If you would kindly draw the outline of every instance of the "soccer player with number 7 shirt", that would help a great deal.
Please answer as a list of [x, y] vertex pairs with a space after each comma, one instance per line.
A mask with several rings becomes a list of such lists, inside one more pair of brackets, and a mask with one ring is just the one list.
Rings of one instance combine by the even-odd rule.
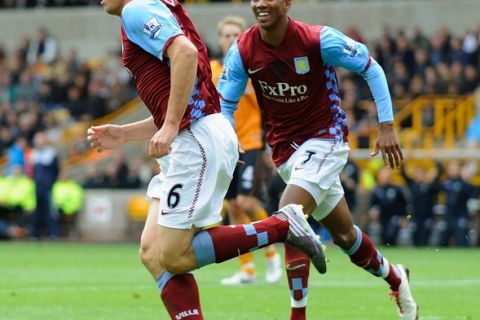
[[[217, 86], [220, 94], [222, 112], [233, 124], [233, 115], [249, 77], [252, 81], [265, 126], [267, 141], [271, 147], [273, 159], [280, 175], [287, 184], [279, 206], [291, 203], [302, 204], [306, 214], [311, 214], [327, 228], [336, 244], [348, 255], [353, 263], [387, 282], [395, 299], [400, 319], [414, 320], [418, 318], [418, 307], [411, 294], [409, 284], [409, 270], [401, 264], [393, 265], [375, 248], [367, 235], [354, 225], [340, 183], [339, 174], [346, 163], [349, 150], [347, 139], [348, 130], [344, 112], [341, 108], [335, 67], [342, 67], [359, 74], [367, 81], [378, 110], [379, 128], [375, 151], [371, 155], [381, 154], [386, 166], [398, 168], [404, 159], [393, 128], [393, 109], [385, 74], [380, 66], [369, 54], [366, 46], [349, 38], [334, 28], [319, 25], [313, 26], [295, 20], [287, 16], [292, 0], [251, 0], [251, 6], [257, 23], [239, 35], [227, 54], [222, 75]], [[291, 320], [305, 320], [308, 289], [309, 259], [286, 243], [286, 269], [291, 295]]]
[[224, 198], [238, 160], [238, 142], [233, 128], [220, 112], [219, 97], [211, 79], [211, 73], [207, 50], [186, 11], [177, 0], [102, 0], [101, 4], [107, 13], [121, 17], [122, 51], [122, 61], [132, 77], [139, 95], [152, 115], [146, 119], [122, 125], [109, 124], [91, 127], [87, 132], [87, 138], [91, 146], [99, 151], [120, 146], [130, 141], [150, 139], [149, 154], [157, 159], [162, 173], [153, 178], [147, 190], [147, 196], [150, 200], [148, 216], [141, 238], [140, 258], [157, 283], [161, 297], [171, 319], [203, 319], [197, 284], [190, 271], [213, 263], [219, 263], [276, 242], [285, 242], [306, 254], [321, 274], [327, 270], [322, 245], [309, 225], [299, 205], [289, 204], [270, 217], [252, 224], [210, 227], [222, 221], [221, 212]]

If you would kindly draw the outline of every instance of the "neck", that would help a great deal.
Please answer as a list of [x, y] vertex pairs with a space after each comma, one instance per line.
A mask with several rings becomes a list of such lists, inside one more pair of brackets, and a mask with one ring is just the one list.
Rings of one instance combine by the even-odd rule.
[[118, 11], [112, 13], [110, 14], [115, 15], [121, 17], [122, 17], [122, 11], [124, 6], [132, 0], [124, 0], [122, 5], [121, 6], [118, 10]]
[[274, 47], [279, 46], [282, 42], [284, 38], [290, 24], [290, 20], [287, 15], [283, 18], [278, 20], [276, 24], [266, 28], [260, 26], [260, 34], [263, 41]]

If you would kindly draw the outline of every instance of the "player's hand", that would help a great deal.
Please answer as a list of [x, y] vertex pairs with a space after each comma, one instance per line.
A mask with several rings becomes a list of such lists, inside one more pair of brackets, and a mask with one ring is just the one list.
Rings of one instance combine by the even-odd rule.
[[151, 138], [149, 146], [149, 155], [155, 158], [160, 158], [170, 153], [171, 151], [171, 145], [173, 141], [178, 134], [179, 129], [178, 125], [164, 123], [160, 129], [160, 130], [156, 132], [154, 136]]
[[379, 126], [379, 131], [375, 148], [375, 151], [371, 153], [372, 157], [380, 153], [381, 153], [385, 166], [393, 169], [395, 168], [399, 168], [403, 160], [403, 155], [398, 142], [393, 126], [391, 122], [381, 123]]
[[245, 161], [241, 160], [240, 157], [241, 155], [245, 154], [245, 150], [244, 150], [242, 145], [239, 142], [238, 146], [239, 158], [239, 160], [237, 160], [237, 167], [240, 166], [244, 165], [245, 163]]
[[108, 125], [94, 126], [90, 127], [87, 131], [87, 140], [90, 146], [100, 152], [106, 149], [111, 149], [121, 145], [127, 141], [124, 131], [122, 127], [118, 125], [106, 124]]

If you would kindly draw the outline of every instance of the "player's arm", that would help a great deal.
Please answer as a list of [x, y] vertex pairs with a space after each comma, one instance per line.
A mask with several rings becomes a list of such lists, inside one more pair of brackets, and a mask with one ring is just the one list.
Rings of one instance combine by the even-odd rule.
[[128, 142], [138, 140], [150, 139], [158, 130], [154, 122], [153, 117], [150, 117], [146, 119], [122, 125], [110, 124], [90, 127], [87, 131], [87, 139], [90, 144], [90, 146], [100, 152], [106, 149], [111, 149], [122, 145]]
[[161, 1], [151, 4], [147, 4], [140, 2], [131, 2], [126, 5], [122, 12], [122, 21], [129, 39], [154, 56], [163, 61], [168, 58], [170, 66], [170, 76], [171, 86], [166, 116], [164, 126], [178, 127], [184, 115], [190, 97], [192, 93], [197, 71], [197, 60], [198, 52], [195, 46], [184, 36], [179, 24], [175, 17], [167, 7]]
[[324, 27], [321, 31], [320, 39], [321, 47], [321, 55], [325, 63], [344, 68], [359, 74], [366, 80], [376, 104], [379, 122], [379, 131], [375, 151], [370, 155], [375, 156], [380, 152], [386, 166], [397, 168], [402, 164], [403, 156], [393, 126], [393, 112], [391, 99], [385, 74], [381, 67], [369, 54], [367, 47], [363, 44], [355, 41], [334, 28], [328, 27]]
[[192, 94], [195, 82], [197, 70], [198, 49], [184, 36], [182, 35], [175, 38], [166, 50], [166, 56], [170, 59], [171, 85], [170, 92], [165, 120], [163, 126], [178, 130], [181, 121], [183, 117], [188, 104], [188, 101]]
[[170, 61], [170, 78], [171, 84], [169, 97], [165, 119], [163, 124], [159, 131], [151, 138], [149, 149], [149, 154], [155, 158], [159, 158], [171, 152], [171, 144], [178, 134], [181, 120], [182, 120], [194, 87], [197, 70], [197, 62], [198, 52], [196, 48], [184, 35], [175, 38], [166, 50], [166, 55]]
[[239, 100], [244, 93], [248, 80], [248, 76], [243, 64], [237, 45], [237, 41], [235, 41], [230, 48], [225, 59], [222, 74], [219, 79], [217, 87], [220, 97], [221, 112], [230, 122], [234, 127], [234, 113], [237, 109]]
[[162, 126], [154, 135], [150, 141], [149, 154], [155, 157], [162, 157], [170, 152], [170, 146], [173, 140], [177, 136], [181, 120], [182, 120], [194, 87], [197, 69], [197, 60], [198, 52], [194, 45], [184, 36], [179, 24], [175, 17], [167, 7], [160, 1], [147, 4], [132, 1], [125, 6], [122, 12], [122, 22], [129, 39], [154, 56], [163, 61], [167, 58], [171, 67], [170, 74], [171, 88], [167, 108], [166, 117]]
[[126, 142], [138, 140], [150, 139], [158, 130], [157, 126], [155, 125], [154, 120], [152, 116], [151, 116], [143, 120], [138, 121], [123, 125], [120, 126], [122, 127], [126, 138]]

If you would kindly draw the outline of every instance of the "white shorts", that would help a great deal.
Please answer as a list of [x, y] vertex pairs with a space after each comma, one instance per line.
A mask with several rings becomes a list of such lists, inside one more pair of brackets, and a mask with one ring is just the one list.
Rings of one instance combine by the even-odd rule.
[[172, 150], [170, 154], [157, 160], [160, 165], [161, 173], [152, 178], [147, 190], [147, 199], [155, 198], [160, 199], [158, 223], [163, 226], [180, 229], [190, 229], [194, 227], [202, 228], [222, 221], [221, 211], [225, 195], [233, 175], [238, 159], [238, 142], [237, 137], [231, 125], [222, 114], [213, 114], [200, 119], [187, 128], [181, 131], [172, 144]]
[[304, 189], [311, 194], [316, 202], [317, 207], [312, 214], [315, 219], [319, 221], [326, 217], [335, 207], [344, 195], [344, 191], [340, 181], [339, 176], [347, 161], [348, 157], [349, 147], [347, 142], [321, 139], [310, 139], [303, 143], [292, 155], [289, 159], [278, 168], [279, 174], [286, 183], [296, 185]]

